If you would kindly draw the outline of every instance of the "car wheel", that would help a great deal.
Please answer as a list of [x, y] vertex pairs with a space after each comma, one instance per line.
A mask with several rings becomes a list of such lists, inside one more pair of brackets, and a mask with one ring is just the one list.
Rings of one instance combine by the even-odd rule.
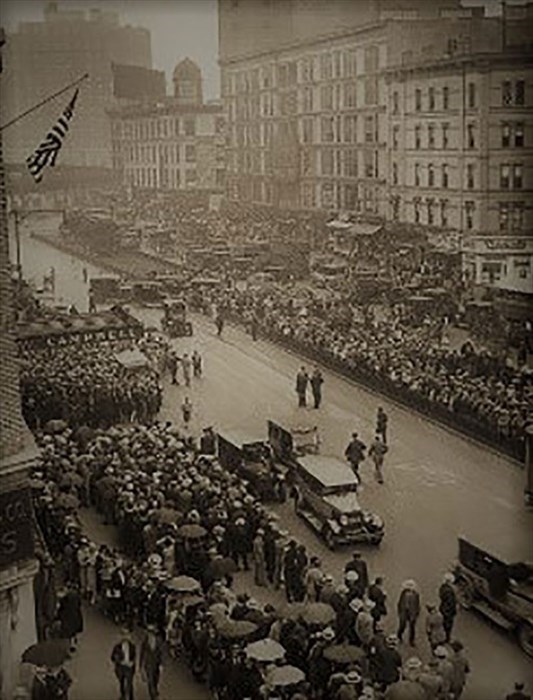
[[325, 527], [323, 531], [323, 536], [327, 547], [332, 551], [336, 549], [336, 542], [335, 537], [333, 532], [330, 527]]
[[525, 653], [529, 656], [533, 657], [533, 625], [527, 622], [523, 622], [518, 629], [518, 641], [520, 646]]
[[456, 585], [457, 589], [457, 598], [460, 605], [463, 609], [469, 609], [472, 605], [474, 601], [475, 597], [475, 593], [473, 585], [469, 581], [465, 579], [459, 579]]

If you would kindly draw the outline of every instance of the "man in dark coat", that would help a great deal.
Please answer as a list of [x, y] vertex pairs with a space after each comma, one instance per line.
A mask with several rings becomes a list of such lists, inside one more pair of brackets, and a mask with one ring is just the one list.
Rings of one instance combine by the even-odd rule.
[[365, 457], [364, 451], [366, 450], [366, 446], [362, 441], [358, 439], [358, 433], [353, 432], [352, 438], [345, 451], [345, 456], [349, 462], [352, 469], [359, 480], [359, 466]]
[[411, 646], [415, 646], [416, 625], [420, 612], [420, 597], [415, 581], [409, 580], [403, 583], [402, 588], [397, 607], [399, 620], [398, 637], [401, 641], [407, 625], [409, 628], [409, 642]]
[[383, 588], [383, 577], [377, 577], [368, 589], [368, 598], [375, 604], [373, 609], [371, 610], [371, 614], [374, 620], [374, 630], [375, 630], [382, 617], [387, 616], [387, 610], [386, 601], [387, 595]]
[[309, 377], [306, 370], [304, 366], [302, 366], [297, 374], [296, 381], [296, 390], [298, 397], [298, 403], [299, 407], [306, 407], [306, 398], [307, 388], [309, 381]]
[[315, 368], [311, 377], [310, 381], [314, 402], [314, 408], [318, 409], [320, 406], [322, 398], [322, 385], [324, 381], [322, 374], [319, 368]]
[[158, 689], [162, 659], [162, 642], [157, 633], [157, 628], [153, 625], [149, 625], [145, 636], [141, 645], [139, 662], [142, 676], [147, 683], [149, 696], [150, 700], [157, 700], [158, 696]]
[[71, 640], [75, 645], [77, 635], [83, 631], [83, 621], [81, 597], [79, 593], [74, 589], [70, 589], [60, 600], [57, 616], [61, 626], [61, 634], [62, 638]]
[[381, 436], [384, 444], [387, 444], [387, 434], [388, 416], [382, 407], [379, 407], [377, 412], [376, 425], [376, 433]]
[[136, 665], [136, 649], [135, 645], [131, 640], [131, 635], [128, 629], [122, 629], [122, 639], [114, 646], [111, 656], [111, 660], [114, 665], [115, 673], [119, 682], [120, 692], [120, 700], [133, 700], [134, 696], [133, 687], [133, 682]]
[[357, 598], [363, 598], [364, 595], [368, 587], [369, 581], [368, 568], [366, 563], [362, 558], [360, 552], [354, 552], [352, 556], [352, 560], [345, 565], [345, 573], [351, 571], [355, 571], [358, 577], [354, 584], [354, 593]]
[[455, 617], [457, 613], [457, 597], [453, 585], [454, 577], [452, 573], [447, 573], [444, 577], [443, 582], [439, 589], [439, 597], [440, 601], [439, 610], [443, 617], [443, 624], [446, 636], [446, 642], [449, 643], [451, 638]]
[[288, 602], [293, 602], [297, 600], [299, 591], [298, 592], [299, 566], [298, 559], [297, 544], [295, 540], [290, 540], [283, 562], [283, 568], [285, 584], [286, 597]]

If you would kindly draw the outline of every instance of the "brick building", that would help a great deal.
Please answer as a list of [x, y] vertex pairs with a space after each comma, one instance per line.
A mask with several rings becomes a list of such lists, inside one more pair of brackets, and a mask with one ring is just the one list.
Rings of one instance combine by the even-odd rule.
[[173, 76], [174, 96], [127, 104], [110, 111], [114, 170], [118, 179], [126, 186], [136, 189], [155, 189], [164, 190], [197, 189], [216, 192], [223, 190], [225, 171], [225, 143], [223, 110], [219, 103], [203, 103], [202, 77], [200, 69], [188, 58], [177, 64]]

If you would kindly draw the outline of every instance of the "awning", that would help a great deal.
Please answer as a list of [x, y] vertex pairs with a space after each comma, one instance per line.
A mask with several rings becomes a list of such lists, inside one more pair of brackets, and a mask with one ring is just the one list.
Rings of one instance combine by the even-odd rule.
[[132, 350], [125, 350], [115, 354], [115, 357], [121, 365], [128, 369], [136, 369], [149, 366], [148, 358], [138, 349], [134, 349]]

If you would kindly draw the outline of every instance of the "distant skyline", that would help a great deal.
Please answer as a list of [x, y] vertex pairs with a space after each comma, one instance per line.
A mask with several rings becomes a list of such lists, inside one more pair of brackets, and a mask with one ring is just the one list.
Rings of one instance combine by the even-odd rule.
[[[172, 91], [172, 72], [177, 62], [187, 56], [197, 63], [201, 68], [204, 80], [204, 99], [215, 99], [219, 97], [218, 42], [218, 25], [217, 0], [57, 0], [58, 10], [87, 10], [93, 8], [118, 12], [120, 24], [147, 28], [151, 34], [152, 56], [153, 68], [165, 71], [167, 82], [167, 90]], [[15, 31], [19, 22], [42, 21], [48, 0], [0, 0], [0, 23], [8, 33]]]

